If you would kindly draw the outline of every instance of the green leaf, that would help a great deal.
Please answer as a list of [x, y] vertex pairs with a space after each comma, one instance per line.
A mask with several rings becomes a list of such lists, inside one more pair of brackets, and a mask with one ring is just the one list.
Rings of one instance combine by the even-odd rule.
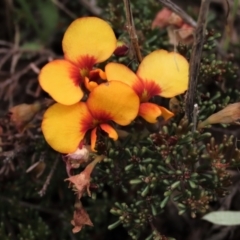
[[29, 31], [34, 30], [37, 35], [38, 40], [39, 40], [44, 43], [46, 43], [52, 35], [52, 34], [56, 29], [58, 23], [59, 17], [58, 11], [57, 7], [53, 4], [51, 0], [45, 0], [31, 1], [33, 2], [26, 0], [17, 0], [17, 1], [20, 6], [20, 11], [22, 18], [26, 21], [24, 22], [28, 23], [31, 28]]
[[25, 16], [25, 17], [30, 24], [31, 24], [33, 28], [39, 36], [41, 36], [41, 32], [36, 21], [36, 20], [33, 15], [31, 9], [31, 5], [26, 2], [28, 1], [24, 0], [17, 0], [17, 1], [19, 4]]
[[232, 226], [233, 225], [240, 225], [240, 211], [220, 211], [216, 212], [212, 212], [208, 214], [205, 215], [202, 219], [203, 219], [212, 223], [220, 225]]
[[40, 13], [42, 26], [42, 36], [41, 36], [43, 41], [47, 41], [47, 39], [51, 36], [52, 32], [56, 29], [57, 25], [59, 19], [58, 10], [51, 0], [47, 0], [43, 1], [38, 1], [36, 2], [39, 13]]
[[36, 42], [27, 42], [25, 43], [20, 47], [22, 51], [23, 50], [38, 51], [42, 49], [43, 47], [40, 43]]

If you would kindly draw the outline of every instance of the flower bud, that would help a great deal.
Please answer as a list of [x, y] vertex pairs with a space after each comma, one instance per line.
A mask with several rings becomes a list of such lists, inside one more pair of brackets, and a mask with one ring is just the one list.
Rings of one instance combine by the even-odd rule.
[[128, 54], [129, 48], [126, 43], [120, 40], [118, 40], [117, 43], [117, 47], [114, 52], [114, 55], [117, 56], [124, 56]]

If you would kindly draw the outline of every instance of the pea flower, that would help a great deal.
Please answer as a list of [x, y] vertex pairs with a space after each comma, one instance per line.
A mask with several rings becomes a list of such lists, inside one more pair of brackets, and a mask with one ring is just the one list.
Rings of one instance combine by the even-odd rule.
[[76, 151], [80, 143], [84, 139], [86, 132], [91, 131], [91, 149], [94, 150], [97, 138], [97, 129], [101, 129], [108, 134], [110, 138], [117, 140], [118, 136], [117, 132], [112, 126], [112, 121], [123, 126], [130, 124], [132, 120], [134, 120], [138, 113], [139, 105], [139, 99], [135, 92], [127, 84], [117, 81], [108, 81], [110, 82], [103, 83], [99, 85], [91, 91], [86, 102], [79, 102], [73, 105], [68, 106], [57, 103], [48, 108], [43, 117], [42, 125], [42, 129], [45, 139], [52, 148], [61, 153], [72, 153]]
[[188, 84], [188, 80], [189, 64], [185, 58], [176, 52], [168, 52], [164, 50], [155, 50], [144, 58], [140, 64], [136, 73], [136, 74], [123, 64], [115, 63], [108, 63], [105, 68], [106, 76], [108, 80], [115, 80], [123, 82], [129, 85], [135, 91], [139, 98], [141, 103], [139, 109], [138, 115], [142, 117], [147, 121], [151, 123], [155, 123], [161, 114], [166, 120], [173, 116], [173, 114], [165, 108], [149, 102], [152, 97], [158, 95], [169, 98], [173, 97], [182, 93], [187, 90]]
[[72, 22], [66, 31], [63, 37], [62, 46], [64, 54], [64, 59], [53, 60], [44, 66], [41, 71], [39, 77], [39, 82], [42, 88], [57, 102], [66, 105], [71, 105], [79, 102], [82, 98], [84, 93], [80, 87], [85, 81], [87, 89], [91, 90], [98, 85], [95, 81], [91, 81], [91, 77], [96, 78], [96, 74], [99, 78], [105, 79], [105, 75], [103, 71], [99, 69], [93, 69], [93, 66], [98, 63], [102, 62], [109, 58], [116, 48], [117, 41], [114, 33], [109, 24], [103, 20], [95, 17], [82, 17], [84, 18], [79, 18]]

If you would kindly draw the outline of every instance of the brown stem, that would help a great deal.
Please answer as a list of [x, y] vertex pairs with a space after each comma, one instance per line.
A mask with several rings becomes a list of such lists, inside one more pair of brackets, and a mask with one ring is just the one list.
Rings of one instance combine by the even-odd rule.
[[186, 115], [188, 119], [189, 123], [191, 123], [193, 119], [194, 101], [195, 101], [197, 85], [200, 68], [201, 58], [205, 35], [206, 23], [209, 6], [210, 0], [202, 0], [196, 29], [194, 33], [194, 40], [190, 59], [189, 80], [188, 90], [186, 100]]
[[126, 18], [127, 22], [127, 27], [126, 25], [129, 34], [132, 47], [134, 54], [140, 64], [141, 60], [142, 62], [142, 57], [140, 49], [138, 42], [138, 38], [136, 32], [136, 30], [134, 24], [133, 17], [131, 9], [129, 0], [123, 0], [124, 2]]

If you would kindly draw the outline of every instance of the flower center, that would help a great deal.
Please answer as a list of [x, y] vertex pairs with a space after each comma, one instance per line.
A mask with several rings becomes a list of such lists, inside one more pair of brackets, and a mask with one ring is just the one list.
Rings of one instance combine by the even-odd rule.
[[145, 89], [143, 89], [143, 91], [140, 97], [140, 101], [143, 102], [148, 102], [150, 98], [148, 91]]
[[142, 81], [142, 85], [141, 90], [139, 95], [141, 103], [142, 102], [147, 102], [154, 96], [159, 95], [162, 91], [159, 85], [153, 81], [151, 80], [140, 80]]
[[80, 69], [80, 75], [83, 80], [84, 78], [89, 76], [89, 71], [90, 73], [89, 69], [85, 68], [81, 68], [83, 69]]

